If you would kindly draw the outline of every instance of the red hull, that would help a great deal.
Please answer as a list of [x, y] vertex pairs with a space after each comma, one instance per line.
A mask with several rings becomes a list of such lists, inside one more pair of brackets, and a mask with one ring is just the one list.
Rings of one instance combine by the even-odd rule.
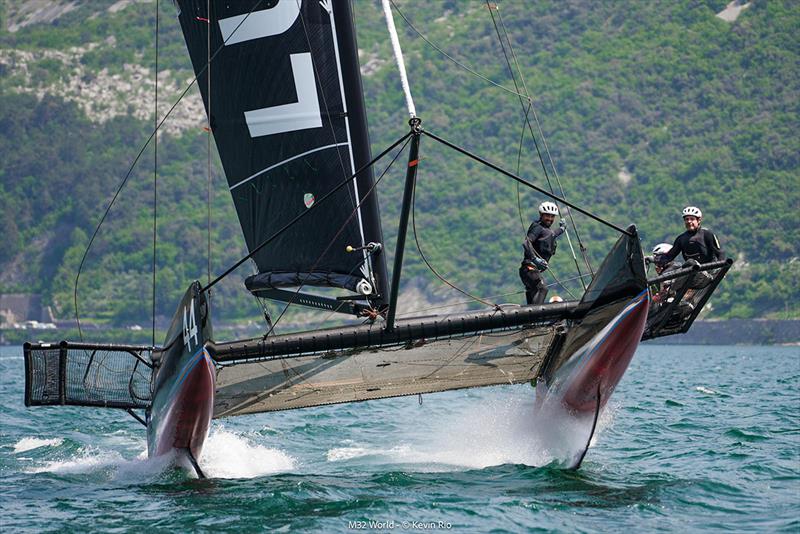
[[606, 403], [624, 374], [640, 342], [647, 318], [649, 305], [649, 293], [645, 291], [630, 302], [612, 321], [573, 355], [572, 360], [558, 372], [555, 381], [557, 393], [568, 408], [580, 413], [594, 413], [596, 409], [598, 389], [601, 397], [601, 408]]
[[169, 453], [174, 449], [181, 451], [190, 450], [195, 459], [199, 457], [207, 435], [213, 413], [216, 371], [213, 363], [207, 352], [203, 349], [189, 363], [183, 371], [173, 387], [167, 403], [156, 423], [154, 447], [151, 448], [151, 455], [156, 456]]

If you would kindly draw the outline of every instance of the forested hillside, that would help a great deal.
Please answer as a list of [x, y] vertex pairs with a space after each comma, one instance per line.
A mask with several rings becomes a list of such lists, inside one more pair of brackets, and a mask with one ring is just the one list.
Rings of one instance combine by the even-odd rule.
[[[800, 316], [800, 223], [800, 151], [798, 109], [800, 98], [800, 3], [756, 0], [731, 23], [715, 16], [728, 1], [641, 2], [501, 1], [494, 20], [508, 33], [520, 72], [512, 80], [489, 9], [481, 2], [395, 1], [417, 32], [395, 13], [417, 111], [427, 129], [547, 187], [518, 98], [456, 65], [420, 37], [419, 32], [455, 59], [507, 89], [523, 83], [531, 96], [567, 198], [620, 225], [638, 224], [646, 250], [681, 233], [680, 209], [687, 204], [699, 205], [736, 266], [713, 299], [709, 318]], [[71, 316], [75, 272], [98, 221], [153, 128], [155, 1], [51, 2], [48, 13], [36, 12], [37, 2], [2, 2], [0, 19], [0, 221], [4, 232], [0, 252], [0, 293], [37, 292], [61, 317]], [[423, 137], [415, 213], [417, 237], [431, 264], [450, 281], [475, 295], [492, 296], [520, 291], [518, 268], [524, 232], [542, 198]], [[193, 87], [159, 137], [157, 313], [169, 317], [190, 280], [207, 277], [207, 141], [198, 91]], [[92, 246], [81, 275], [81, 314], [114, 324], [148, 323], [151, 311], [154, 154], [151, 146], [144, 151]], [[405, 106], [378, 1], [354, 0], [373, 152], [378, 152], [407, 131]], [[193, 76], [171, 2], [160, 1], [159, 66], [159, 114], [164, 115]], [[212, 156], [211, 274], [219, 273], [245, 253], [244, 244], [219, 165]], [[258, 318], [260, 309], [240, 283], [251, 271], [244, 266], [215, 293], [215, 313], [227, 319]], [[412, 234], [405, 264], [405, 290], [418, 289], [432, 300], [464, 300], [434, 278], [419, 258]], [[379, 189], [386, 242], [392, 250], [403, 184], [402, 165], [385, 176]], [[577, 228], [595, 267], [617, 237], [607, 228], [576, 213]], [[564, 241], [551, 270], [577, 292], [576, 267]], [[523, 302], [521, 294], [496, 299]]]

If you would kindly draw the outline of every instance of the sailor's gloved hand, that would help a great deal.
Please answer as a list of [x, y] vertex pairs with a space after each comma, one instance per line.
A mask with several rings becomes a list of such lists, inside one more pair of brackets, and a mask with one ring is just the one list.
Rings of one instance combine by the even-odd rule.
[[646, 256], [644, 259], [647, 264], [655, 263], [655, 261], [654, 256]]
[[567, 225], [564, 219], [561, 219], [559, 222], [559, 226], [561, 229], [566, 231]]
[[538, 270], [543, 272], [544, 271], [548, 268], [548, 262], [542, 258], [534, 258], [533, 261]]

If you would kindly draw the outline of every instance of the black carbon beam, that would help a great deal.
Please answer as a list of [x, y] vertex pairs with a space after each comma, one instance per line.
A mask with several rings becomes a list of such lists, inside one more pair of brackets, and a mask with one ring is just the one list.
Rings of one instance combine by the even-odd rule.
[[207, 342], [206, 348], [213, 359], [218, 363], [253, 360], [265, 360], [303, 354], [343, 350], [361, 347], [373, 347], [394, 346], [423, 339], [431, 340], [453, 336], [473, 334], [477, 332], [540, 324], [552, 324], [565, 319], [580, 318], [576, 314], [578, 301], [514, 307], [499, 311], [493, 310], [454, 315], [402, 320], [391, 330], [387, 330], [379, 323], [312, 331], [223, 343]]
[[413, 118], [408, 122], [411, 128], [412, 138], [409, 155], [405, 187], [399, 225], [390, 292], [390, 298], [385, 327], [387, 331], [393, 330], [395, 325], [396, 309], [404, 251], [409, 216], [415, 184], [418, 165], [418, 159], [421, 128], [421, 119]]

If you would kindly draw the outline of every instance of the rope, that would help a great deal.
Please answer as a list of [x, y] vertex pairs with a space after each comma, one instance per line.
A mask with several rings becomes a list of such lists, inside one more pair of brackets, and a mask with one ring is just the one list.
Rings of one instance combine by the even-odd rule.
[[[505, 26], [499, 6], [496, 6], [498, 17], [515, 64], [519, 73], [522, 84], [529, 103], [529, 109], [532, 113], [539, 133], [540, 138], [558, 186], [561, 196], [566, 199], [567, 198], [550, 151], [531, 97], [524, 80], [523, 74], [510, 40], [509, 34]], [[595, 275], [586, 253], [586, 249], [581, 240], [577, 225], [571, 212], [567, 209], [567, 214], [569, 218], [577, 239], [584, 260], [593, 277]], [[537, 152], [546, 175], [547, 174], [538, 145], [532, 131], [531, 132]], [[580, 269], [577, 265], [577, 261], [570, 237], [567, 235], [568, 242], [579, 273]], [[528, 119], [528, 113], [526, 110], [526, 120], [530, 130], [530, 123]], [[490, 14], [494, 20], [490, 7]], [[547, 177], [549, 185], [549, 177]], [[584, 291], [586, 287], [584, 283]]]
[[511, 94], [518, 96], [524, 96], [515, 91], [504, 86], [477, 72], [454, 58], [448, 54], [442, 49], [432, 42], [420, 32], [402, 12], [393, 0], [389, 0], [391, 4], [408, 26], [413, 31], [424, 41], [429, 45], [455, 64], [461, 68], [496, 87]]
[[498, 305], [489, 301], [473, 295], [465, 290], [458, 287], [443, 277], [429, 262], [421, 248], [416, 227], [415, 216], [416, 182], [412, 191], [412, 205], [411, 209], [412, 223], [412, 229], [417, 249], [423, 261], [432, 273], [443, 283], [468, 297], [487, 306], [499, 309]]
[[311, 275], [318, 264], [331, 248], [340, 234], [344, 231], [350, 221], [357, 212], [360, 206], [372, 193], [403, 151], [410, 140], [410, 135], [407, 135], [404, 143], [381, 174], [351, 212], [331, 239], [328, 245], [317, 258], [304, 279], [300, 284], [292, 297], [286, 304], [277, 319], [273, 321], [271, 326], [264, 336], [265, 338], [269, 336], [298, 296], [305, 283]]
[[[533, 106], [533, 103], [524, 80], [524, 76], [517, 60], [507, 31], [501, 17], [499, 7], [495, 3], [494, 7], [488, 0], [486, 2], [508, 69], [515, 87], [519, 93], [519, 87], [517, 83], [515, 74], [508, 56], [503, 39], [493, 13], [493, 9], [497, 11], [504, 35], [518, 72], [528, 104], [527, 110], [522, 95], [518, 98], [529, 130], [551, 194], [554, 190], [543, 158], [535, 135], [529, 120], [529, 113]], [[571, 240], [567, 233], [567, 241], [578, 273], [582, 274]], [[581, 277], [581, 282], [585, 291], [586, 287]], [[540, 127], [540, 133], [543, 138], [543, 134]], [[564, 196], [562, 187], [561, 196]]]
[[229, 36], [211, 57], [211, 59], [191, 81], [165, 115], [159, 122], [143, 144], [113, 196], [95, 229], [84, 252], [75, 278], [73, 295], [76, 321], [80, 339], [83, 340], [82, 332], [79, 315], [78, 296], [78, 285], [83, 266], [94, 241], [117, 198], [126, 184], [139, 160], [157, 133], [180, 102], [197, 81], [199, 76], [207, 70], [211, 61], [220, 53], [227, 41], [231, 39], [249, 16], [264, 0], [257, 0], [251, 9], [234, 29]]
[[[155, 346], [156, 301], [156, 280], [157, 258], [157, 207], [158, 149], [158, 135], [156, 134], [154, 141], [153, 207], [153, 239], [152, 262], [152, 346]], [[159, 0], [156, 0], [155, 33], [155, 72], [154, 95], [154, 128], [157, 129], [158, 125], [158, 83], [159, 33]]]

